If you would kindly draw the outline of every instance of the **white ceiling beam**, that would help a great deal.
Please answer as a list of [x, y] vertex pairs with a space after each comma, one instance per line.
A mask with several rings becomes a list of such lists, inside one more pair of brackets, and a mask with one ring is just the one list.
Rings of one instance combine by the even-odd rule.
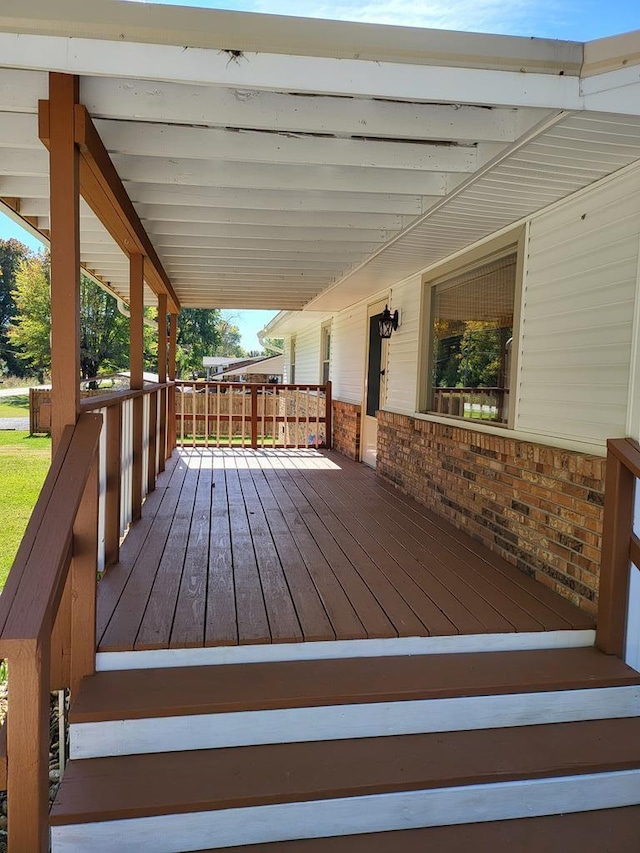
[[[156, 235], [152, 241], [161, 257], [164, 249], [177, 247], [188, 248], [221, 248], [225, 250], [234, 249], [242, 251], [279, 252], [285, 251], [302, 252], [310, 251], [317, 252], [320, 247], [318, 242], [310, 237], [306, 240], [280, 240], [272, 242], [262, 239], [256, 239], [249, 236], [242, 238], [217, 238], [204, 236]], [[361, 243], [354, 240], [337, 243], [325, 242], [323, 246], [329, 254], [333, 254], [361, 252], [364, 258], [381, 245], [376, 241], [365, 242]]]
[[399, 230], [407, 225], [415, 217], [407, 217], [373, 213], [286, 211], [271, 211], [218, 208], [208, 208], [200, 206], [165, 205], [155, 205], [137, 204], [136, 209], [141, 220], [151, 222], [178, 222], [256, 225], [267, 225], [283, 227], [327, 227], [356, 228], [380, 228], [392, 230]]
[[320, 261], [300, 260], [284, 260], [277, 258], [268, 260], [240, 258], [234, 259], [200, 259], [190, 260], [186, 258], [178, 260], [166, 259], [163, 264], [167, 270], [185, 271], [198, 269], [207, 271], [218, 270], [223, 271], [244, 270], [253, 268], [270, 271], [274, 268], [281, 272], [317, 272], [329, 274], [334, 271], [344, 267], [344, 263], [337, 259]]
[[295, 189], [267, 190], [256, 190], [179, 185], [171, 186], [138, 183], [132, 180], [125, 185], [133, 204], [176, 205], [234, 208], [250, 210], [276, 210], [370, 212], [415, 216], [420, 214], [444, 194], [444, 187], [440, 194], [429, 196], [391, 194], [303, 191]]
[[0, 158], [0, 175], [14, 176], [43, 177], [48, 176], [48, 152], [41, 145], [41, 150], [33, 149], [3, 148]]
[[[117, 154], [111, 157], [123, 181], [137, 181], [167, 185], [194, 184], [202, 186], [274, 190], [289, 189], [319, 191], [334, 191], [352, 193], [399, 194], [433, 196], [442, 196], [466, 177], [460, 174], [429, 172], [417, 172], [399, 169], [366, 169], [355, 167], [277, 165], [258, 163], [247, 164], [211, 162], [180, 158], [143, 157]], [[38, 152], [25, 152], [33, 156]], [[12, 173], [3, 169], [1, 173]]]
[[[240, 163], [258, 163], [304, 165], [363, 167], [461, 173], [469, 173], [494, 156], [504, 147], [498, 143], [481, 143], [477, 145], [444, 144], [327, 137], [295, 136], [254, 131], [233, 131], [128, 121], [111, 121], [99, 120], [94, 123], [109, 153], [145, 157], [173, 158]], [[32, 117], [22, 116], [26, 121]]]
[[300, 94], [341, 95], [421, 102], [537, 107], [574, 110], [583, 108], [578, 78], [574, 76], [432, 65], [418, 65], [372, 60], [342, 59], [262, 53], [246, 53], [236, 61], [231, 61], [225, 51], [154, 44], [141, 45], [133, 42], [6, 33], [0, 33], [0, 54], [4, 65], [18, 69], [49, 70], [82, 75], [109, 76], [268, 91], [295, 91]]
[[38, 122], [37, 115], [16, 112], [0, 111], [0, 147], [5, 148], [32, 149], [42, 150], [43, 147], [38, 135]]
[[44, 71], [38, 71], [18, 70], [10, 68], [1, 68], [0, 73], [0, 111], [33, 113], [37, 115], [38, 105], [38, 99], [48, 99], [48, 74]]
[[207, 223], [157, 222], [146, 221], [146, 229], [151, 237], [155, 235], [198, 236], [217, 238], [238, 238], [293, 241], [297, 240], [308, 241], [323, 240], [339, 242], [343, 241], [352, 242], [383, 242], [396, 232], [390, 229], [364, 229], [332, 227], [299, 227], [283, 228], [279, 227]]
[[0, 178], [0, 196], [17, 197], [23, 199], [49, 199], [49, 184], [48, 179], [37, 177], [18, 177], [11, 175], [2, 175]]
[[219, 127], [376, 137], [395, 137], [410, 140], [455, 140], [471, 142], [513, 142], [519, 134], [520, 118], [514, 109], [487, 109], [454, 105], [394, 102], [370, 99], [354, 99], [330, 97], [307, 97], [295, 94], [163, 83], [151, 85], [144, 81], [102, 77], [83, 77], [81, 81], [81, 101], [95, 118], [120, 119]]

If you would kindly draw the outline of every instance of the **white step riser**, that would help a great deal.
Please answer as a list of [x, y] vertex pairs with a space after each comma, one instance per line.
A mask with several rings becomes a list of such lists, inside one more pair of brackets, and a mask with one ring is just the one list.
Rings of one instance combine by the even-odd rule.
[[440, 637], [410, 637], [382, 639], [251, 645], [186, 649], [165, 649], [145, 651], [101, 652], [96, 655], [96, 670], [103, 671], [253, 663], [300, 660], [338, 659], [407, 655], [445, 654], [589, 647], [594, 645], [595, 631], [590, 629], [580, 630], [494, 634]]
[[349, 798], [283, 804], [65, 826], [52, 828], [52, 853], [145, 853], [185, 853], [206, 848], [219, 848], [304, 838], [323, 837], [540, 816], [627, 806], [640, 804], [640, 770], [467, 786]]
[[424, 700], [198, 715], [121, 721], [71, 724], [71, 758], [82, 758], [292, 742], [328, 740], [520, 726], [636, 716], [640, 715], [640, 686], [624, 687]]

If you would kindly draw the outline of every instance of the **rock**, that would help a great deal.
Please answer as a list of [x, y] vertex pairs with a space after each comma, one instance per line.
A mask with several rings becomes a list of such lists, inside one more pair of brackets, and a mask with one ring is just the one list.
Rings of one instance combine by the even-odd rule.
[[49, 781], [53, 783], [55, 783], [59, 782], [60, 778], [60, 773], [59, 769], [54, 769], [49, 771]]
[[6, 831], [7, 827], [7, 817], [4, 815], [0, 815], [0, 830], [5, 831]]

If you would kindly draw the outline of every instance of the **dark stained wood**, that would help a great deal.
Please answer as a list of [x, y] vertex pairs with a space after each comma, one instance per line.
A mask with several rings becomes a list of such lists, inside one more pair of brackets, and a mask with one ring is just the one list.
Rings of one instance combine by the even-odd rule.
[[75, 109], [79, 94], [79, 77], [52, 72], [49, 76], [49, 102], [41, 102], [39, 111], [41, 124], [48, 124], [47, 138], [50, 150], [50, 163], [51, 305], [52, 453], [56, 450], [65, 426], [75, 424], [80, 410], [80, 265], [79, 168], [80, 156], [75, 137]]
[[213, 471], [211, 498], [212, 502], [206, 610], [205, 646], [234, 645], [238, 643], [238, 634], [232, 547], [231, 542], [230, 517], [225, 474], [223, 470], [217, 469]]
[[[159, 294], [158, 299], [157, 343], [158, 351], [158, 378], [160, 383], [165, 384], [167, 379], [167, 294]], [[160, 472], [164, 471], [167, 454], [166, 444], [167, 440], [167, 395], [166, 388], [162, 388], [159, 393], [160, 403], [160, 416], [158, 466]]]
[[[488, 564], [493, 584], [508, 593], [509, 597], [542, 624], [546, 630], [569, 628], [593, 628], [594, 619], [551, 590], [539, 583], [498, 556], [481, 543], [418, 503], [371, 470], [367, 470], [364, 474], [372, 483], [362, 484], [363, 488], [374, 488], [385, 493], [400, 511], [409, 515], [423, 529], [443, 543], [450, 554], [449, 559], [460, 560], [478, 570], [485, 570]], [[341, 461], [345, 468], [355, 465], [351, 460]]]
[[498, 729], [305, 743], [267, 745], [80, 760], [69, 763], [50, 816], [53, 825], [188, 812], [380, 794], [394, 792], [634, 769], [640, 767], [640, 718], [631, 718]]
[[[194, 471], [190, 497], [177, 517], [179, 494], [169, 503], [148, 496], [141, 536], [135, 524], [124, 543], [122, 563], [110, 568], [98, 589], [98, 632], [100, 649], [167, 648], [301, 641], [558, 630], [593, 626], [593, 620], [562, 599], [430, 513], [363, 467], [335, 453], [238, 449], [202, 450], [183, 451], [181, 465], [189, 464]], [[162, 474], [158, 488], [167, 493]]]
[[[133, 649], [136, 637], [145, 612], [148, 600], [170, 531], [175, 511], [187, 470], [186, 462], [181, 458], [174, 467], [169, 484], [162, 495], [158, 509], [152, 519], [137, 556], [130, 566], [122, 562], [110, 571], [98, 587], [98, 614], [105, 605], [110, 609], [110, 602], [104, 586], [110, 575], [115, 578], [114, 584], [116, 591], [120, 588], [121, 592], [100, 640], [100, 648], [104, 650], [120, 650]], [[103, 620], [99, 618], [98, 623], [99, 629]], [[137, 524], [132, 532], [136, 531]]]
[[147, 472], [147, 494], [153, 493], [155, 487], [157, 474], [156, 467], [156, 459], [158, 416], [158, 392], [151, 392], [149, 395], [149, 415], [147, 461], [148, 461]]
[[[302, 840], [228, 848], [216, 848], [215, 853], [394, 853], [467, 853], [474, 851], [481, 853], [610, 853], [636, 853], [640, 846], [640, 805], [614, 809], [523, 819], [348, 836]], [[198, 853], [214, 853], [212, 850]]]
[[640, 453], [636, 447], [621, 440], [614, 443], [608, 442], [608, 454], [606, 466], [602, 553], [600, 576], [596, 645], [604, 652], [622, 657], [624, 652], [627, 616], [630, 561], [630, 541], [633, 529], [634, 498], [636, 479], [635, 471]]
[[[143, 336], [144, 304], [144, 257], [140, 254], [131, 254], [129, 259], [130, 271], [129, 301], [130, 305], [130, 390], [143, 390], [143, 372], [144, 350]], [[133, 399], [132, 450], [133, 457], [132, 470], [132, 521], [137, 521], [141, 517], [143, 466], [143, 417], [144, 401], [142, 396]]]
[[70, 719], [73, 723], [197, 714], [205, 714], [363, 703], [439, 699], [455, 697], [588, 689], [640, 684], [640, 674], [617, 659], [590, 648], [552, 650], [316, 660], [253, 664], [101, 672], [84, 680], [71, 708]]
[[325, 393], [325, 412], [326, 434], [326, 439], [325, 441], [327, 449], [331, 449], [333, 445], [332, 398], [332, 383], [329, 379], [326, 384]]
[[118, 562], [120, 545], [121, 481], [122, 431], [122, 406], [116, 406], [108, 408], [106, 418], [106, 485], [105, 508], [105, 563], [107, 567]]
[[7, 735], [6, 716], [5, 719], [0, 726], [0, 790], [6, 790], [7, 784]]
[[212, 469], [204, 466], [200, 468], [189, 532], [186, 553], [172, 628], [170, 646], [175, 648], [200, 647], [204, 645], [209, 553], [209, 535], [211, 522], [210, 515], [211, 511]]
[[[251, 539], [255, 555], [272, 638], [272, 642], [302, 642], [303, 635], [296, 613], [295, 602], [299, 595], [293, 596], [267, 524], [262, 507], [249, 471], [239, 471], [239, 482], [246, 511]], [[323, 610], [315, 612], [324, 628], [324, 637], [331, 629]], [[312, 595], [316, 590], [306, 588]], [[310, 631], [322, 634], [313, 627]]]
[[227, 470], [226, 478], [234, 572], [234, 579], [239, 643], [259, 643], [270, 642], [271, 637], [267, 613], [264, 600], [260, 576], [253, 547], [247, 512], [242, 495], [237, 470]]

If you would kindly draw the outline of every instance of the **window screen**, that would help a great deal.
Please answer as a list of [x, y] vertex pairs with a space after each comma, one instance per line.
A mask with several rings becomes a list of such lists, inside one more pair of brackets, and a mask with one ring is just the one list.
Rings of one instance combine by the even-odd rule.
[[507, 421], [511, 348], [512, 344], [516, 266], [516, 255], [512, 254], [465, 272], [435, 286], [432, 290], [432, 327], [431, 411], [461, 417], [503, 422]]

